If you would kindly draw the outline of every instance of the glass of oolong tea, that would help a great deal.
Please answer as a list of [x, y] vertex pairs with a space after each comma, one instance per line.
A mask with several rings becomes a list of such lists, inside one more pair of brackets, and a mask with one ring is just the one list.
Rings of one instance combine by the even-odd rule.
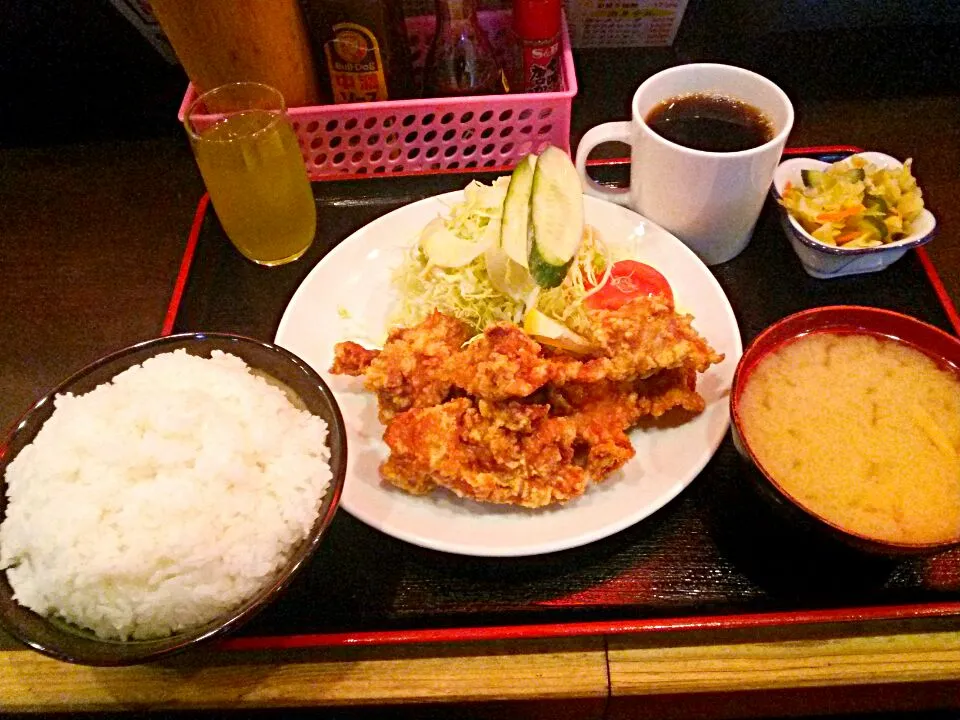
[[232, 243], [246, 258], [261, 265], [274, 266], [294, 261], [303, 255], [313, 242], [317, 226], [316, 207], [301, 152], [280, 92], [264, 83], [239, 82], [220, 86], [201, 95], [185, 113], [184, 123], [198, 165], [220, 223]]
[[[576, 163], [587, 193], [628, 206], [676, 235], [709, 266], [732, 260], [747, 246], [767, 195], [795, 116], [791, 102], [778, 86], [756, 73], [726, 65], [702, 63], [677, 66], [653, 75], [640, 85], [633, 97], [631, 121], [606, 123], [589, 130], [578, 145]], [[586, 174], [586, 162], [592, 148], [611, 140], [631, 145], [631, 175], [629, 191], [616, 191], [599, 185]]]

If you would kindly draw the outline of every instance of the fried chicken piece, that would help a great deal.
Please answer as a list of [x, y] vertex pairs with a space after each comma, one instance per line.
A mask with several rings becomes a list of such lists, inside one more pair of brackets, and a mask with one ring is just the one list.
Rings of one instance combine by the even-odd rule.
[[565, 501], [582, 495], [592, 478], [587, 469], [575, 463], [577, 436], [575, 424], [567, 418], [549, 417], [549, 406], [512, 401], [500, 404], [466, 398], [458, 398], [434, 407], [414, 409], [396, 416], [388, 426], [384, 438], [392, 453], [381, 467], [381, 475], [387, 481], [408, 492], [422, 495], [441, 485], [459, 496], [483, 502], [519, 505], [534, 508]]
[[595, 383], [571, 383], [560, 388], [553, 388], [547, 393], [552, 412], [572, 420], [576, 426], [578, 441], [585, 449], [584, 467], [596, 482], [616, 470], [632, 458], [635, 452], [627, 432], [644, 417], [659, 417], [672, 408], [681, 408], [693, 413], [702, 412], [706, 404], [695, 389], [696, 373], [691, 367], [663, 371], [643, 381], [602, 381]]
[[722, 359], [691, 326], [692, 317], [675, 314], [671, 305], [656, 297], [638, 298], [615, 311], [593, 311], [597, 357], [585, 360], [544, 348], [512, 323], [495, 323], [473, 342], [461, 349], [469, 337], [468, 326], [436, 311], [416, 327], [392, 330], [382, 352], [366, 350], [353, 343], [339, 343], [335, 349], [334, 373], [366, 375], [366, 387], [378, 394], [380, 420], [386, 423], [398, 413], [413, 408], [428, 407], [448, 399], [455, 387], [478, 398], [499, 402], [514, 398], [525, 398], [548, 385], [562, 386], [571, 382], [630, 381], [652, 376], [661, 370], [685, 367], [701, 372]]
[[627, 433], [642, 417], [657, 417], [675, 407], [696, 413], [704, 410], [704, 401], [696, 391], [697, 374], [723, 359], [692, 329], [690, 316], [676, 315], [668, 304], [643, 297], [615, 311], [595, 311], [596, 356], [584, 360], [540, 345], [516, 326], [505, 322], [488, 327], [482, 336], [464, 347], [470, 335], [468, 325], [436, 311], [418, 326], [392, 330], [382, 351], [368, 350], [349, 342], [337, 344], [332, 372], [365, 376], [365, 386], [378, 394], [380, 420], [387, 426], [384, 438], [392, 453], [380, 468], [383, 479], [408, 492], [420, 495], [441, 487], [476, 501], [537, 507], [564, 502], [583, 494], [591, 482], [601, 482], [636, 454]]
[[480, 337], [451, 359], [448, 369], [451, 381], [471, 395], [493, 401], [527, 397], [548, 383], [563, 379], [576, 373], [579, 367], [573, 359], [545, 357], [539, 344], [516, 325], [504, 322], [488, 326]]
[[643, 398], [644, 413], [641, 417], [659, 417], [672, 409], [680, 409], [697, 415], [706, 409], [706, 402], [696, 389], [698, 371], [694, 367], [686, 366], [660, 372], [640, 382], [637, 390], [639, 396]]
[[[379, 419], [386, 424], [398, 413], [414, 408], [430, 407], [447, 400], [453, 386], [447, 371], [447, 362], [470, 337], [469, 326], [457, 319], [435, 311], [416, 327], [391, 329], [383, 350], [370, 360], [364, 371], [366, 388], [378, 394]], [[360, 354], [351, 347], [343, 347], [354, 343], [339, 343], [335, 351], [335, 358], [343, 358], [342, 367], [346, 369], [359, 369], [359, 363], [352, 366], [347, 364], [347, 360]], [[330, 372], [337, 372], [338, 366], [336, 360]]]
[[590, 483], [601, 482], [636, 455], [627, 431], [645, 416], [658, 416], [677, 406], [696, 413], [703, 410], [703, 399], [695, 392], [696, 372], [691, 366], [661, 372], [643, 381], [603, 381], [596, 383], [571, 383], [561, 388], [549, 387], [543, 392], [548, 403], [500, 402], [461, 397], [434, 407], [413, 409], [396, 416], [388, 425], [384, 438], [392, 453], [380, 469], [383, 479], [412, 494], [426, 494], [441, 486], [476, 501], [537, 507], [570, 500], [583, 494]]
[[692, 326], [692, 316], [676, 314], [670, 303], [657, 296], [635, 298], [617, 310], [599, 310], [591, 312], [591, 319], [595, 321], [591, 340], [597, 344], [599, 357], [586, 361], [575, 379], [581, 382], [595, 382], [601, 380], [625, 380], [646, 378], [661, 370], [683, 367], [691, 368], [697, 372], [704, 372], [713, 364], [721, 362], [724, 356], [714, 351]]
[[615, 381], [607, 380], [594, 383], [572, 382], [558, 388], [552, 388], [547, 400], [554, 409], [554, 413], [567, 416], [588, 413], [606, 420], [607, 424], [628, 428], [633, 426], [643, 417], [659, 417], [671, 410], [677, 408], [696, 414], [705, 410], [705, 402], [696, 390], [697, 374], [693, 367], [684, 367], [661, 371], [643, 380], [635, 381]]
[[352, 341], [346, 341], [337, 344], [334, 349], [334, 360], [329, 372], [336, 374], [354, 376], [364, 375], [367, 369], [374, 359], [380, 354], [380, 350], [369, 350]]
[[627, 433], [642, 417], [657, 417], [676, 407], [698, 414], [706, 405], [696, 390], [697, 374], [723, 359], [691, 326], [692, 318], [674, 313], [671, 305], [655, 297], [635, 299], [616, 311], [591, 311], [596, 356], [582, 359], [542, 346], [510, 322], [489, 326], [481, 337], [464, 347], [471, 334], [466, 324], [436, 311], [416, 327], [392, 329], [382, 351], [368, 350], [352, 342], [338, 343], [331, 372], [365, 377], [365, 387], [377, 393], [380, 419], [387, 427], [384, 438], [392, 453], [380, 468], [383, 479], [408, 492], [424, 495], [439, 486], [476, 501], [536, 507], [567, 501], [583, 494], [591, 482], [600, 482], [627, 462], [636, 454]]
[[692, 316], [675, 314], [670, 303], [656, 296], [635, 299], [618, 310], [593, 311], [590, 316], [596, 321], [592, 340], [597, 344], [596, 357], [584, 360], [554, 351], [547, 352], [518, 326], [508, 323], [498, 323], [487, 328], [482, 336], [451, 359], [448, 369], [453, 383], [472, 395], [495, 401], [527, 397], [548, 384], [560, 386], [573, 382], [632, 381], [649, 377], [663, 370], [685, 368], [693, 372], [704, 372], [713, 364], [723, 360], [692, 327]]

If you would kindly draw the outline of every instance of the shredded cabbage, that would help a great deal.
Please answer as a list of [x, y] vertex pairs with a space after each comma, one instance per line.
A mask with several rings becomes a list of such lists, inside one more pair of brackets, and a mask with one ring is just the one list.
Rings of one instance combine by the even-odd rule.
[[563, 282], [558, 287], [543, 291], [537, 297], [535, 307], [545, 314], [563, 323], [572, 330], [582, 335], [589, 335], [591, 326], [584, 304], [584, 300], [599, 289], [606, 281], [615, 258], [611, 250], [604, 242], [595, 228], [587, 226], [584, 233], [584, 237], [575, 260]]
[[416, 246], [394, 274], [394, 282], [401, 299], [397, 311], [391, 319], [392, 323], [407, 326], [419, 323], [435, 309], [464, 321], [478, 333], [489, 324], [502, 321], [519, 322], [523, 313], [523, 304], [495, 289], [492, 285], [487, 274], [485, 256], [480, 255], [467, 265], [456, 268], [443, 268], [429, 264], [425, 255]]
[[510, 179], [510, 176], [502, 176], [489, 186], [476, 181], [469, 182], [464, 191], [464, 200], [452, 207], [449, 216], [445, 219], [448, 230], [465, 240], [482, 243], [498, 239], [503, 206]]
[[[487, 271], [487, 253], [482, 253], [460, 267], [442, 267], [432, 264], [418, 242], [411, 247], [401, 265], [394, 271], [392, 279], [400, 300], [390, 319], [391, 324], [409, 326], [421, 322], [435, 309], [465, 321], [478, 335], [490, 324], [503, 321], [521, 324], [526, 311], [533, 307], [577, 332], [586, 333], [590, 328], [583, 300], [605, 281], [615, 257], [594, 228], [586, 226], [581, 246], [568, 274], [560, 286], [547, 290], [537, 290], [524, 297], [514, 297], [496, 288]], [[461, 238], [474, 243], [487, 242], [491, 233], [497, 232], [490, 251], [498, 252], [499, 228], [509, 177], [501, 177], [490, 186], [473, 181], [464, 191], [464, 200], [453, 205], [444, 221], [447, 228]]]

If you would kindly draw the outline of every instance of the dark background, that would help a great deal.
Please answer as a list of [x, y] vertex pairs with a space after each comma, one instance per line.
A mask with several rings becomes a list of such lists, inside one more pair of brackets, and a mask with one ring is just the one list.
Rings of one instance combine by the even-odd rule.
[[[927, 95], [956, 90], [960, 81], [960, 2], [951, 0], [690, 0], [674, 48], [641, 51], [650, 58], [664, 57], [664, 64], [680, 60], [718, 60], [741, 65], [775, 77], [787, 92], [816, 97], [856, 98], [887, 93]], [[187, 82], [181, 67], [167, 63], [125, 18], [106, 0], [2, 0], [0, 12], [0, 147], [46, 146], [99, 140], [152, 138], [180, 133], [176, 113]], [[620, 50], [581, 50], [576, 54], [610, 55], [612, 73], [623, 71]]]

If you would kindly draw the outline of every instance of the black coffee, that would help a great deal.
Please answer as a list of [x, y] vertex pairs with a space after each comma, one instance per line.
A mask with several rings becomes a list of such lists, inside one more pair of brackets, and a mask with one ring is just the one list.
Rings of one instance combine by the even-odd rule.
[[771, 140], [775, 134], [771, 121], [758, 109], [734, 98], [710, 94], [691, 94], [671, 98], [661, 102], [652, 109], [646, 119], [647, 125], [660, 136], [674, 143], [693, 149], [715, 152], [735, 152], [757, 147]]

